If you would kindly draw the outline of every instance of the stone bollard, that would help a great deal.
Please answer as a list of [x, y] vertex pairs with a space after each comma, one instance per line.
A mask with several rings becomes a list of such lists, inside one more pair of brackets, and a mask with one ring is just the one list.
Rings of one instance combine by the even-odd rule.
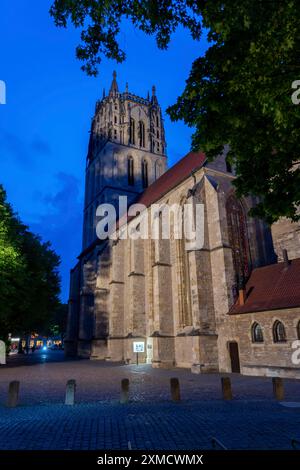
[[66, 387], [65, 404], [68, 405], [74, 405], [75, 401], [76, 382], [77, 381], [72, 379], [67, 381]]
[[222, 390], [222, 395], [224, 400], [232, 400], [233, 397], [232, 396], [231, 379], [228, 377], [223, 377], [221, 378]]
[[129, 397], [129, 379], [125, 378], [126, 379], [122, 379], [121, 384], [121, 394], [120, 403], [124, 404], [127, 403], [128, 403]]
[[171, 378], [170, 381], [171, 397], [172, 401], [178, 402], [181, 400], [180, 393], [180, 387], [178, 378]]
[[20, 382], [18, 381], [13, 381], [9, 383], [8, 397], [7, 406], [10, 407], [16, 407], [18, 403], [19, 394], [19, 390]]
[[273, 377], [272, 379], [273, 387], [273, 394], [275, 399], [278, 400], [284, 400], [284, 387], [282, 378], [277, 377]]

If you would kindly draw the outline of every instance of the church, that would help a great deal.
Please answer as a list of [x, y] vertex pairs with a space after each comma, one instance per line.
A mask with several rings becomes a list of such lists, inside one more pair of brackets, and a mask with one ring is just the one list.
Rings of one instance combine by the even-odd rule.
[[[119, 91], [115, 71], [109, 93], [96, 103], [95, 114], [92, 121], [86, 166], [85, 195], [83, 221], [83, 246], [76, 265], [71, 271], [68, 324], [65, 346], [66, 355], [132, 364], [136, 362], [135, 344], [141, 345], [138, 360], [158, 368], [182, 367], [190, 369], [193, 373], [234, 372], [251, 375], [262, 375], [300, 378], [300, 226], [283, 219], [270, 227], [261, 220], [248, 217], [248, 211], [257, 202], [253, 196], [239, 200], [234, 193], [234, 170], [226, 160], [226, 151], [212, 162], [208, 162], [204, 154], [190, 152], [168, 170], [163, 115], [153, 86], [151, 95], [143, 98], [129, 92], [127, 84], [124, 92]], [[97, 236], [96, 229], [98, 221], [97, 208], [103, 204], [112, 204], [118, 212], [120, 196], [126, 197], [129, 204], [143, 204], [147, 213], [155, 203], [161, 206], [203, 204], [204, 211], [203, 245], [187, 248], [186, 240], [174, 237], [153, 239], [127, 238], [120, 236], [120, 222], [116, 225], [114, 236], [102, 241]], [[128, 229], [135, 224], [135, 216], [127, 220]], [[170, 217], [170, 225], [174, 230], [175, 218]]]

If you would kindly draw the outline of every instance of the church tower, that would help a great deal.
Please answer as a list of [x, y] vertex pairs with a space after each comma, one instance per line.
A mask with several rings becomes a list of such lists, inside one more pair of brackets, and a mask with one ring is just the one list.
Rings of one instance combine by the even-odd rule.
[[166, 145], [162, 113], [156, 95], [156, 87], [152, 86], [152, 97], [143, 98], [129, 92], [127, 84], [125, 92], [120, 92], [116, 79], [116, 72], [113, 72], [113, 79], [107, 97], [104, 90], [102, 99], [96, 103], [95, 114], [92, 120], [86, 170], [84, 214], [83, 235], [83, 249], [87, 248], [96, 238], [96, 210], [99, 204], [108, 203], [113, 204], [118, 212], [118, 196], [127, 196], [128, 204], [133, 203], [137, 196], [166, 171]]

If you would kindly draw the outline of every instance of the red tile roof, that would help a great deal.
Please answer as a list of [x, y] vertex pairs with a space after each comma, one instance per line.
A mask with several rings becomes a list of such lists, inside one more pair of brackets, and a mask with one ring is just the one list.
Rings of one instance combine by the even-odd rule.
[[[190, 152], [167, 171], [147, 188], [137, 199], [135, 203], [144, 204], [147, 208], [153, 203], [161, 198], [165, 194], [185, 180], [196, 170], [202, 167], [206, 160], [206, 155], [202, 152]], [[78, 257], [79, 259], [87, 254], [98, 245], [101, 241], [97, 238], [93, 243], [86, 248]], [[125, 219], [123, 218], [117, 222], [117, 228], [124, 224]], [[129, 217], [127, 221], [132, 220]]]
[[190, 152], [172, 167], [168, 170], [145, 190], [138, 199], [137, 202], [143, 204], [148, 207], [168, 192], [190, 176], [193, 172], [203, 166], [203, 165], [206, 160], [205, 154], [200, 152]]
[[[159, 200], [164, 195], [177, 186], [186, 179], [196, 170], [202, 167], [206, 160], [206, 157], [204, 153], [190, 152], [149, 186], [134, 202], [137, 203], [142, 204], [147, 207]], [[125, 214], [117, 223], [117, 228], [121, 227], [123, 224], [128, 222], [135, 217], [128, 217], [127, 219]]]
[[280, 309], [300, 307], [300, 258], [290, 261], [287, 268], [284, 263], [279, 263], [255, 269], [252, 273], [246, 285], [246, 300], [244, 305], [240, 306], [238, 300], [230, 309], [229, 314], [234, 314], [247, 313]]

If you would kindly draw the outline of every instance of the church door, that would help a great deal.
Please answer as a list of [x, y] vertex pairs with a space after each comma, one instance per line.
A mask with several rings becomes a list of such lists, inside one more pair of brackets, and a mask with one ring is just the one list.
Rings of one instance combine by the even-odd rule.
[[240, 373], [240, 365], [239, 354], [238, 343], [236, 342], [229, 342], [228, 344], [230, 357], [231, 365], [231, 369], [233, 373]]

